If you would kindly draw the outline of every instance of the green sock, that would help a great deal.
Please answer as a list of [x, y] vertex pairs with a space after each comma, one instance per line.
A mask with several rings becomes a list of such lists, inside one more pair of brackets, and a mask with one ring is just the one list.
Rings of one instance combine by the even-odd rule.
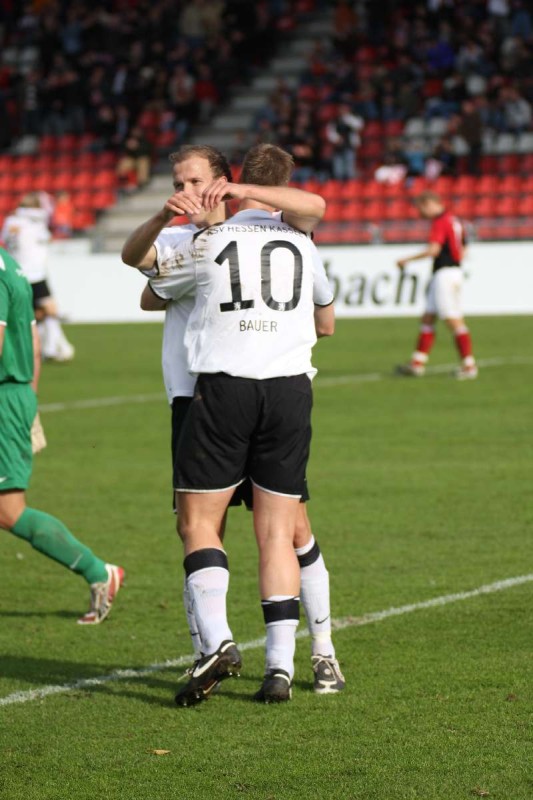
[[27, 507], [11, 529], [13, 534], [29, 542], [33, 548], [84, 577], [89, 584], [107, 581], [108, 575], [104, 562], [96, 557], [89, 548], [77, 540], [60, 520], [44, 512]]

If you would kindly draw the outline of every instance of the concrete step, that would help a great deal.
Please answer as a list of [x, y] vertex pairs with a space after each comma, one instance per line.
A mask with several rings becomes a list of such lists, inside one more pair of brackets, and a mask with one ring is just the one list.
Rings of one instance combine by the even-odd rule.
[[293, 75], [276, 75], [267, 73], [254, 79], [252, 83], [252, 89], [257, 92], [262, 92], [265, 96], [265, 105], [268, 99], [267, 95], [271, 92], [278, 86], [279, 80], [283, 77], [284, 82], [290, 89], [297, 89], [299, 82], [299, 76]]
[[252, 123], [255, 116], [255, 112], [247, 112], [240, 109], [233, 111], [230, 108], [226, 113], [218, 115], [214, 118], [211, 124], [211, 129], [218, 131], [234, 131], [243, 129], [248, 130]]

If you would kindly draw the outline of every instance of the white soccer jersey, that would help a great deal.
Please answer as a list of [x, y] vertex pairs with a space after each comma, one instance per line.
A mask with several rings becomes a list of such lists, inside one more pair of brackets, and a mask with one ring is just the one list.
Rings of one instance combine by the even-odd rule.
[[24, 274], [30, 283], [35, 283], [46, 280], [46, 267], [48, 247], [51, 237], [47, 222], [49, 217], [46, 210], [39, 208], [18, 208], [13, 214], [8, 216], [5, 220], [1, 235], [7, 250], [20, 265]]
[[295, 230], [267, 211], [252, 208], [238, 213], [225, 222], [206, 229], [174, 248], [160, 264], [161, 271], [168, 275], [152, 281], [156, 293], [163, 298], [176, 300], [196, 291], [195, 305], [190, 316], [185, 338], [189, 369], [192, 374], [223, 372], [235, 376], [257, 379], [288, 376], [306, 373], [311, 377], [317, 372], [311, 365], [311, 349], [316, 340], [314, 321], [314, 305], [329, 305], [333, 300], [333, 294], [316, 248], [307, 235]]
[[[169, 404], [171, 404], [174, 397], [189, 397], [193, 395], [196, 378], [189, 373], [187, 362], [187, 352], [184, 341], [187, 324], [195, 302], [195, 293], [194, 289], [191, 293], [181, 296], [179, 300], [170, 302], [166, 307], [163, 333], [162, 356], [162, 364], [163, 378]], [[185, 240], [190, 241], [193, 234], [198, 231], [197, 226], [191, 225], [177, 226], [163, 229], [154, 243], [157, 253], [157, 264], [165, 263], [178, 244]]]

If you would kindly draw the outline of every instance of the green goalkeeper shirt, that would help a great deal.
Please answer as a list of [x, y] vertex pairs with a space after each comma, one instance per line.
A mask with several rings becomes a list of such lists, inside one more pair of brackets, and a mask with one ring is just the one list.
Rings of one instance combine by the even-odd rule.
[[30, 285], [17, 262], [2, 248], [0, 248], [0, 325], [5, 326], [4, 342], [0, 362], [0, 384], [9, 382], [22, 383], [30, 383], [34, 375], [32, 324], [34, 320], [32, 293]]

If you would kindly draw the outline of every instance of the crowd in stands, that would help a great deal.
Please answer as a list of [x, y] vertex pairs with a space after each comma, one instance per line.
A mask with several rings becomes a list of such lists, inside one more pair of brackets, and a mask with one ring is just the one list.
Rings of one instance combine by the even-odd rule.
[[[484, 138], [489, 133], [518, 135], [532, 130], [533, 84], [533, 17], [530, 5], [522, 0], [429, 0], [415, 3], [387, 0], [381, 2], [338, 0], [335, 5], [333, 39], [316, 42], [297, 90], [290, 90], [283, 80], [254, 121], [253, 137], [274, 142], [291, 150], [297, 159], [299, 177], [304, 181], [311, 174], [326, 177], [352, 178], [355, 171], [368, 175], [367, 166], [400, 167], [389, 174], [415, 176], [462, 171], [479, 175]], [[413, 118], [422, 120], [417, 136], [405, 136], [405, 123]], [[342, 156], [351, 149], [351, 159]]]
[[[82, 230], [93, 224], [96, 214], [115, 203], [117, 188], [128, 192], [148, 182], [155, 157], [186, 142], [194, 124], [207, 124], [238, 87], [245, 86], [277, 54], [283, 55], [283, 43], [309, 11], [333, 12], [333, 35], [316, 39], [298, 82], [281, 79], [248, 131], [239, 130], [230, 158], [237, 165], [249, 145], [262, 140], [279, 144], [295, 156], [295, 181], [317, 181], [320, 192], [331, 179], [346, 181], [357, 195], [362, 189], [353, 181], [370, 179], [387, 186], [497, 171], [487, 162], [487, 153], [496, 152], [500, 173], [526, 171], [526, 158], [533, 157], [533, 10], [526, 0], [262, 0], [12, 0], [3, 0], [0, 22], [0, 162], [15, 152], [18, 161], [9, 174], [0, 175], [0, 215], [9, 212], [12, 195], [38, 190], [60, 195], [58, 231]], [[76, 192], [76, 212], [68, 212], [68, 192]], [[39, 176], [29, 181], [28, 172], [35, 168]]]
[[121, 149], [135, 127], [140, 127], [153, 146], [177, 146], [195, 121], [208, 122], [215, 108], [225, 101], [232, 87], [242, 82], [275, 51], [281, 32], [292, 24], [297, 3], [275, 0], [252, 3], [241, 0], [46, 0], [5, 0], [0, 28], [0, 123], [0, 150], [23, 137], [94, 133], [93, 147]]

